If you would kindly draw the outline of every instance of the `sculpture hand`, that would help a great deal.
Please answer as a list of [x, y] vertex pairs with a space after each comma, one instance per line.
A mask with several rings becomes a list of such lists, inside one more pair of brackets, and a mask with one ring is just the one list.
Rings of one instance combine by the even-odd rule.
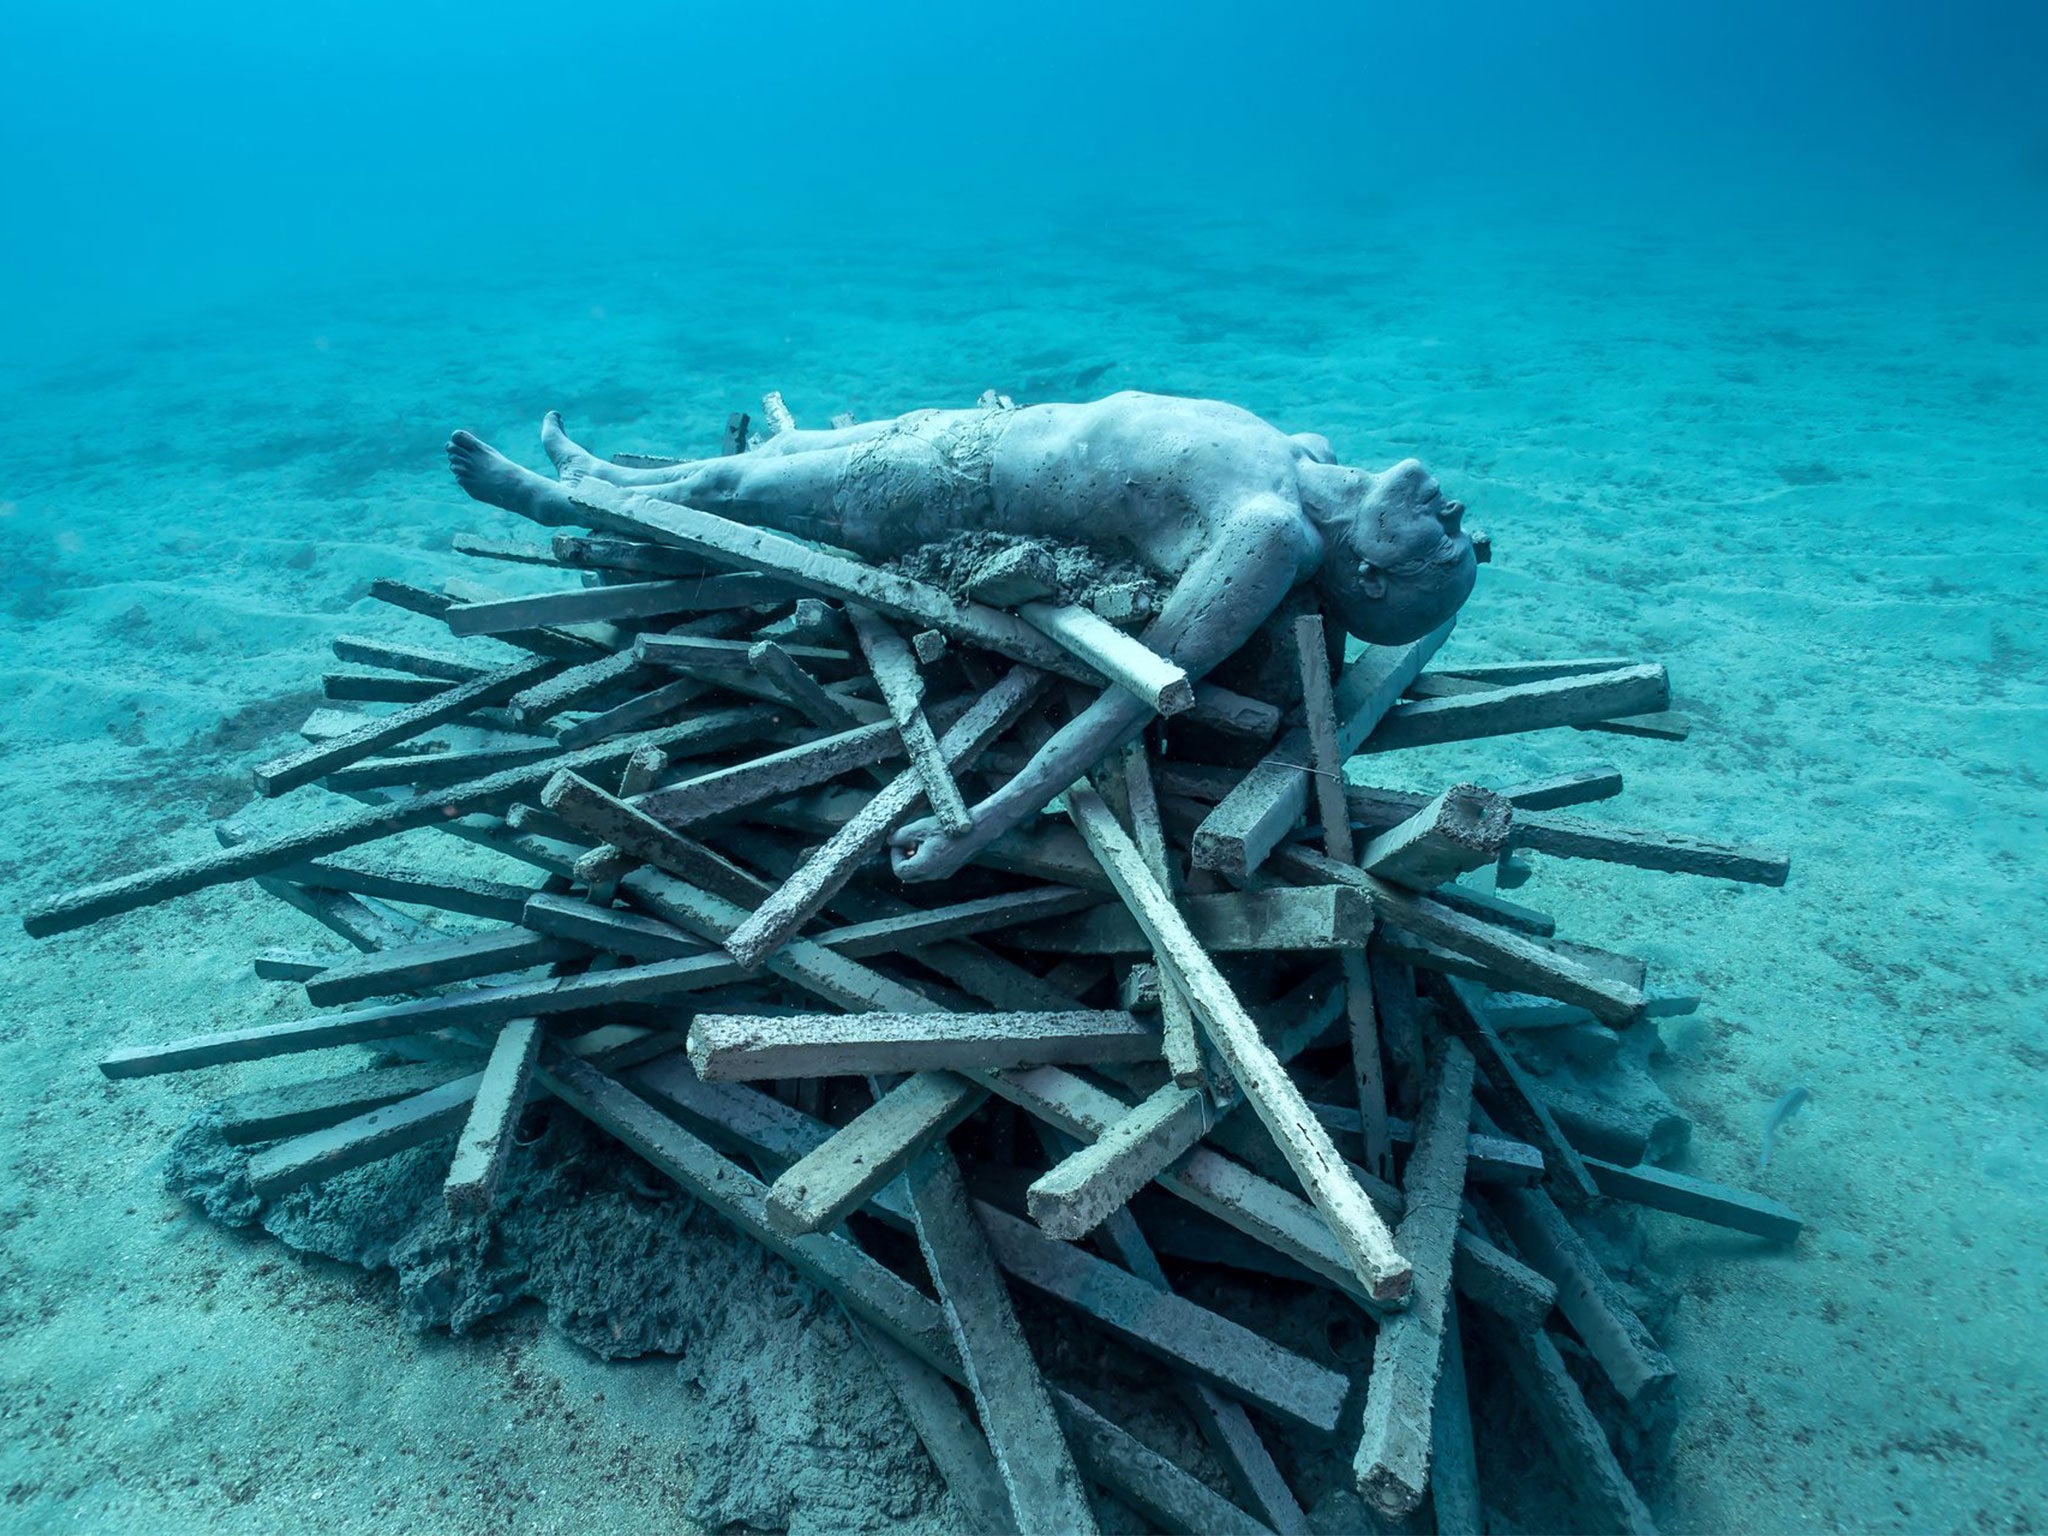
[[955, 873], [971, 859], [981, 846], [972, 833], [957, 837], [947, 832], [935, 817], [925, 817], [907, 824], [891, 836], [890, 845], [892, 867], [898, 878], [907, 883], [940, 879]]

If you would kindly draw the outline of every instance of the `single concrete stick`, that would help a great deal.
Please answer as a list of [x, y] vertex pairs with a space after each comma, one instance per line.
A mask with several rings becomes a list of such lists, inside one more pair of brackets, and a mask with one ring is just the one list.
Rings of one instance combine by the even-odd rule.
[[1146, 869], [1141, 856], [1094, 789], [1083, 785], [1068, 792], [1067, 811], [1105, 872], [1146, 930], [1160, 959], [1185, 992], [1199, 1020], [1336, 1237], [1372, 1302], [1398, 1307], [1413, 1280], [1409, 1264], [1396, 1249], [1387, 1227], [1349, 1174], [1328, 1137], [1229, 986]]
[[1403, 1215], [1395, 1239], [1415, 1267], [1417, 1277], [1410, 1310], [1384, 1321], [1378, 1333], [1364, 1411], [1363, 1432], [1352, 1467], [1359, 1494], [1390, 1518], [1403, 1518], [1419, 1508], [1428, 1486], [1436, 1389], [1451, 1298], [1452, 1257], [1464, 1186], [1474, 1064], [1471, 1054], [1459, 1041], [1446, 1039], [1437, 1053], [1436, 1073], [1417, 1130], [1417, 1144], [1405, 1170]]

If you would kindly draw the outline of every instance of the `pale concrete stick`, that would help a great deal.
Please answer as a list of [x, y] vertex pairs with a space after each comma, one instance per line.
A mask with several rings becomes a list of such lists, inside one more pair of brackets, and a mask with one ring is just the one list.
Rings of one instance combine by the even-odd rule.
[[[1689, 738], [1692, 723], [1688, 717], [1667, 707], [1645, 713], [1615, 716], [1574, 724], [1571, 728], [1582, 731], [1680, 741]], [[1418, 678], [1408, 691], [1411, 698], [1426, 700], [1499, 691], [1499, 684], [1446, 673], [1435, 673]], [[1572, 677], [1584, 677], [1587, 673], [1571, 673]], [[1618, 661], [1616, 667], [1634, 664]], [[1532, 678], [1523, 681], [1535, 682], [1544, 680]]]
[[[1130, 1109], [1119, 1108], [1097, 1128], [1061, 1126], [1068, 1135], [1086, 1144], [1056, 1164], [1026, 1190], [1026, 1209], [1051, 1236], [1072, 1240], [1085, 1236], [1209, 1132], [1221, 1111], [1201, 1092], [1167, 1084]], [[1288, 1022], [1273, 1035], [1274, 1054], [1284, 1065], [1320, 1035], [1335, 1016], [1332, 996], [1313, 979], [1274, 1005], [1273, 1013]]]
[[914, 656], [900, 634], [871, 608], [851, 602], [844, 608], [859, 646], [924, 789], [928, 803], [946, 830], [958, 836], [972, 830], [973, 822], [923, 710], [924, 682]]
[[1337, 863], [1301, 844], [1285, 846], [1276, 856], [1276, 868], [1292, 879], [1349, 884], [1368, 893], [1381, 919], [1485, 965], [1515, 988], [1585, 1007], [1604, 1022], [1624, 1024], [1634, 1021], [1646, 1000], [1639, 988], [1597, 973], [1571, 957], [1500, 927], [1468, 917], [1438, 902], [1395, 887], [1352, 866]]
[[1141, 1513], [1161, 1522], [1164, 1529], [1199, 1533], [1203, 1536], [1273, 1536], [1271, 1530], [1061, 1387], [1052, 1394], [1074, 1455], [1093, 1477], [1119, 1495]]
[[778, 1230], [792, 1234], [824, 1231], [835, 1227], [965, 1119], [985, 1098], [984, 1092], [948, 1072], [919, 1072], [902, 1080], [806, 1156], [790, 1166], [772, 1183], [767, 1206], [768, 1219]]
[[571, 500], [597, 524], [686, 549], [718, 564], [760, 570], [808, 592], [845, 601], [863, 603], [891, 617], [941, 631], [948, 636], [1041, 669], [1101, 687], [1103, 679], [1015, 615], [976, 602], [957, 603], [941, 589], [814, 548], [798, 540], [587, 479], [570, 491]]
[[399, 787], [421, 790], [451, 785], [524, 764], [537, 763], [559, 754], [562, 749], [556, 741], [537, 741], [512, 747], [498, 746], [453, 751], [365, 758], [321, 776], [322, 787], [338, 793], [352, 793], [360, 790]]
[[329, 1007], [533, 968], [588, 952], [583, 945], [515, 926], [486, 933], [397, 945], [342, 964], [331, 966], [306, 979], [307, 999], [318, 1006]]
[[1314, 1364], [1238, 1323], [1150, 1283], [1081, 1247], [1051, 1239], [1030, 1223], [986, 1203], [976, 1202], [976, 1210], [997, 1263], [1026, 1287], [1076, 1308], [1108, 1334], [1268, 1413], [1289, 1426], [1327, 1435], [1338, 1430], [1352, 1383], [1343, 1374]]
[[322, 678], [322, 695], [332, 702], [376, 702], [410, 704], [432, 698], [445, 691], [449, 685], [436, 679], [365, 672], [328, 672]]
[[[566, 662], [592, 660], [630, 644], [631, 635], [606, 623], [571, 628], [557, 627], [519, 629], [490, 637], [493, 641]], [[408, 583], [382, 578], [372, 581], [369, 594], [375, 599], [423, 616], [443, 621], [449, 610], [465, 602], [497, 600], [502, 594], [489, 586], [460, 577], [449, 577], [440, 593]]]
[[1655, 1521], [1619, 1463], [1598, 1420], [1592, 1414], [1551, 1338], [1541, 1328], [1520, 1330], [1505, 1322], [1481, 1316], [1475, 1319], [1488, 1354], [1505, 1365], [1566, 1476], [1599, 1527], [1632, 1536], [1656, 1536]]
[[1208, 1132], [1213, 1109], [1203, 1092], [1168, 1083], [1116, 1120], [1097, 1138], [1060, 1159], [1027, 1189], [1027, 1209], [1033, 1220], [1052, 1237], [1073, 1240], [1085, 1237]]
[[1202, 1025], [1326, 1220], [1372, 1301], [1383, 1306], [1398, 1306], [1406, 1295], [1412, 1276], [1384, 1223], [1344, 1167], [1328, 1137], [1230, 989], [1144, 866], [1142, 858], [1093, 789], [1083, 785], [1067, 793], [1067, 812], [1118, 891], [1148, 931], [1161, 962], [1182, 987]]
[[[1506, 798], [1475, 785], [1458, 784], [1445, 791], [1405, 821], [1369, 840], [1355, 862], [1373, 876], [1425, 895], [1467, 871], [1495, 863], [1509, 841], [1513, 810]], [[1344, 815], [1341, 792], [1337, 812]]]
[[456, 685], [472, 682], [488, 674], [492, 668], [450, 654], [364, 636], [341, 634], [330, 640], [330, 648], [338, 660], [389, 669], [409, 675]]
[[1497, 791], [1520, 812], [1537, 812], [1614, 798], [1623, 791], [1623, 776], [1620, 770], [1608, 764], [1598, 763], [1574, 770], [1502, 786]]
[[[1181, 1396], [1240, 1497], [1281, 1536], [1308, 1536], [1307, 1520], [1243, 1406], [1205, 1383], [1181, 1376], [1177, 1381]], [[1114, 1211], [1104, 1224], [1098, 1239], [1112, 1256], [1142, 1282], [1165, 1294], [1172, 1294], [1168, 1278], [1128, 1209]]]
[[673, 579], [702, 578], [713, 570], [697, 559], [667, 546], [599, 537], [561, 534], [553, 536], [549, 550], [557, 564], [575, 569], [614, 572]]
[[568, 749], [582, 748], [622, 733], [640, 729], [674, 712], [711, 689], [712, 685], [701, 679], [686, 676], [635, 696], [608, 710], [562, 726], [557, 730], [557, 739]]
[[1244, 740], [1262, 743], [1271, 741], [1281, 722], [1283, 712], [1275, 705], [1239, 694], [1209, 682], [1201, 682], [1194, 685], [1192, 705], [1182, 718], [1189, 724], [1198, 724]]
[[[636, 862], [629, 853], [610, 843], [602, 843], [577, 859], [573, 876], [587, 886], [591, 900], [598, 905], [609, 906], [615, 896], [617, 880]], [[620, 775], [618, 794], [620, 802], [632, 798], [652, 788], [668, 765], [666, 756], [656, 749], [642, 748], [629, 759]], [[543, 787], [543, 806], [547, 790]]]
[[815, 724], [828, 731], [841, 732], [857, 728], [861, 723], [842, 700], [833, 695], [808, 672], [786, 647], [772, 640], [760, 640], [748, 650], [748, 662], [771, 682], [795, 707]]
[[1677, 1372], [1597, 1258], [1548, 1195], [1534, 1189], [1505, 1189], [1493, 1192], [1489, 1202], [1528, 1263], [1558, 1286], [1558, 1307], [1624, 1402], [1633, 1405], [1656, 1401], [1667, 1393]]
[[649, 671], [634, 653], [625, 650], [571, 668], [511, 696], [505, 710], [515, 722], [535, 726], [555, 714], [584, 707], [587, 703]]
[[717, 769], [646, 794], [635, 800], [635, 809], [677, 829], [720, 815], [781, 798], [824, 784], [845, 774], [902, 756], [902, 743], [891, 722], [879, 721], [770, 753], [746, 763]]
[[[633, 1074], [633, 1084], [680, 1114], [693, 1130], [732, 1151], [781, 1167], [809, 1152], [832, 1134], [832, 1128], [756, 1090], [701, 1082], [681, 1057], [669, 1056]], [[1242, 1529], [1242, 1515], [1167, 1464], [1162, 1474], [1176, 1480], [1189, 1507], [1207, 1509], [1211, 1519], [1202, 1529]], [[895, 1224], [910, 1226], [913, 1220], [901, 1181], [878, 1188], [871, 1205], [875, 1214]], [[1088, 1468], [1098, 1479], [1129, 1496], [1128, 1479], [1159, 1459], [1145, 1451], [1141, 1467], [1117, 1462]], [[1251, 1429], [1235, 1401], [1203, 1387], [1199, 1393], [1222, 1406], [1246, 1430]], [[1256, 1397], [1256, 1375], [1248, 1360], [1229, 1368], [1233, 1383], [1244, 1377]], [[1267, 1481], [1277, 1497], [1290, 1499], [1275, 1470]], [[1096, 1300], [1090, 1287], [1075, 1303], [1091, 1313]], [[1202, 1327], [1230, 1329], [1225, 1320], [1205, 1314]], [[1178, 1330], [1162, 1336], [1170, 1351], [1180, 1349]], [[1038, 1238], [1040, 1246], [1067, 1254], [1065, 1247]], [[1087, 1260], [1090, 1274], [1103, 1268], [1101, 1260]], [[1252, 1453], [1264, 1455], [1254, 1438], [1249, 1443]], [[1300, 1360], [1314, 1382], [1316, 1368]], [[1254, 1358], [1265, 1358], [1255, 1344]]]
[[733, 412], [728, 419], [722, 441], [721, 454], [728, 456], [748, 451], [750, 417], [744, 412]]
[[1020, 1532], [1094, 1533], [1097, 1529], [1084, 1484], [999, 1274], [984, 1229], [969, 1203], [951, 1152], [942, 1145], [929, 1146], [910, 1166], [904, 1178], [919, 1241], [1010, 1502], [1011, 1512]]
[[639, 620], [671, 614], [752, 607], [794, 595], [791, 589], [755, 573], [730, 573], [716, 577], [623, 583], [453, 605], [442, 617], [453, 635], [491, 635], [544, 626]]
[[1630, 657], [1595, 657], [1443, 666], [1426, 676], [1432, 678], [1439, 676], [1483, 682], [1491, 687], [1559, 679], [1613, 671], [1638, 664]]
[[[1194, 865], [1242, 880], [1258, 868], [1304, 812], [1308, 802], [1308, 738], [1305, 726], [1287, 732], [1271, 752], [1238, 783], [1197, 828], [1191, 847]], [[1335, 695], [1339, 755], [1349, 756], [1375, 727], [1450, 634], [1456, 621], [1452, 618], [1418, 642], [1402, 647], [1368, 646], [1346, 668]]]
[[745, 972], [720, 951], [673, 961], [572, 977], [489, 986], [433, 997], [111, 1051], [99, 1062], [100, 1069], [108, 1078], [138, 1077], [350, 1044], [381, 1041], [431, 1030], [501, 1024], [518, 1017], [659, 1000], [741, 979]]
[[[1121, 781], [1136, 842], [1155, 881], [1170, 894], [1179, 889], [1160, 819], [1148, 748], [1142, 735], [1126, 746], [1121, 756]], [[1164, 1055], [1175, 1083], [1182, 1087], [1208, 1090], [1210, 1086], [1191, 1008], [1180, 988], [1161, 970], [1160, 975], [1160, 999]]]
[[712, 849], [642, 812], [634, 802], [609, 794], [596, 785], [570, 772], [554, 776], [541, 790], [541, 804], [580, 829], [605, 840], [602, 846], [576, 862], [577, 877], [591, 887], [593, 900], [613, 894], [601, 888], [607, 882], [613, 889], [634, 864], [642, 862], [736, 901], [757, 900], [766, 887]]
[[1590, 858], [1652, 870], [1690, 874], [1781, 887], [1789, 876], [1789, 857], [1767, 850], [1716, 844], [1682, 835], [1613, 827], [1605, 824], [1552, 815], [1518, 817], [1510, 845], [1560, 857]]
[[[914, 809], [923, 790], [922, 778], [915, 771], [902, 774], [875, 795], [724, 940], [728, 951], [751, 969], [797, 933], [852, 877], [858, 867], [880, 852], [891, 831]], [[939, 749], [949, 769], [959, 770], [1026, 711], [1045, 680], [1042, 674], [1028, 667], [1017, 667], [983, 695], [946, 732]]]
[[[767, 1214], [784, 1232], [813, 1232], [831, 1228], [969, 1114], [985, 1095], [976, 1085], [947, 1072], [920, 1072], [902, 1081], [778, 1179], [770, 1193]], [[941, 1012], [920, 993], [806, 940], [794, 940], [767, 959], [770, 971], [851, 1011]], [[714, 942], [727, 938], [745, 916], [744, 909], [677, 881], [642, 870], [626, 878], [627, 893], [671, 921]]]
[[1453, 1251], [1465, 1181], [1467, 1141], [1474, 1065], [1470, 1052], [1456, 1040], [1446, 1040], [1437, 1054], [1436, 1070], [1404, 1178], [1404, 1211], [1395, 1239], [1415, 1267], [1417, 1280], [1410, 1309], [1380, 1324], [1367, 1391], [1362, 1436], [1354, 1457], [1353, 1474], [1359, 1493], [1387, 1517], [1402, 1518], [1419, 1509], [1429, 1484], [1433, 1416], [1446, 1329], [1454, 1303], [1451, 1293]]
[[1598, 1198], [1599, 1192], [1585, 1166], [1531, 1086], [1530, 1081], [1484, 1015], [1484, 999], [1470, 983], [1447, 977], [1444, 983], [1444, 1025], [1471, 1049], [1495, 1094], [1489, 1101], [1505, 1129], [1543, 1152], [1551, 1188], [1572, 1205], [1579, 1206]]
[[507, 882], [460, 876], [428, 877], [398, 870], [354, 867], [320, 859], [284, 865], [274, 872], [278, 878], [319, 889], [431, 907], [439, 910], [505, 922], [516, 922], [533, 888]]
[[333, 956], [324, 952], [273, 947], [258, 951], [252, 958], [252, 971], [260, 980], [303, 982], [314, 978], [333, 967], [336, 962]]
[[[1327, 667], [1328, 641], [1320, 612], [1308, 612], [1295, 621], [1295, 646], [1299, 662], [1311, 784], [1327, 856], [1343, 865], [1354, 862], [1355, 850], [1343, 787], [1344, 766], [1331, 681]], [[1387, 1130], [1386, 1089], [1373, 991], [1365, 953], [1349, 948], [1340, 953], [1351, 1042], [1351, 1075], [1361, 1117], [1364, 1166], [1381, 1180], [1393, 1178], [1393, 1158]]]
[[251, 777], [262, 795], [275, 797], [393, 744], [407, 740], [482, 707], [502, 701], [561, 670], [559, 662], [526, 660], [450, 688], [429, 699], [369, 722], [349, 736], [327, 741], [257, 766]]
[[[1180, 897], [1175, 906], [1199, 943], [1211, 953], [1270, 953], [1293, 951], [1363, 950], [1368, 941], [1374, 920], [1371, 900], [1345, 885], [1316, 886], [1276, 886], [1263, 890]], [[1107, 903], [1080, 915], [1018, 932], [1017, 944], [1039, 952], [1084, 955], [1141, 954], [1153, 947], [1140, 922], [1124, 907]]]
[[1075, 1012], [794, 1014], [784, 1015], [699, 1014], [689, 1026], [689, 1057], [701, 1076], [713, 1081], [807, 1078], [944, 1069], [997, 1069], [1050, 1063], [1077, 1064], [1158, 1059], [1159, 1035], [1126, 1012]]
[[1804, 1227], [1800, 1217], [1788, 1205], [1752, 1192], [1712, 1183], [1651, 1165], [1623, 1166], [1588, 1156], [1582, 1161], [1603, 1195], [1759, 1236], [1783, 1245], [1795, 1242]]
[[1438, 1378], [1433, 1416], [1429, 1498], [1431, 1519], [1436, 1536], [1483, 1536], [1485, 1526], [1458, 1309], [1454, 1301], [1445, 1312], [1442, 1365]]
[[577, 771], [624, 762], [641, 745], [655, 745], [676, 754], [711, 750], [753, 738], [778, 720], [776, 712], [753, 706], [702, 715], [680, 724], [568, 753], [564, 756], [396, 802], [378, 803], [329, 822], [74, 889], [26, 915], [23, 926], [31, 936], [42, 937], [79, 928], [108, 917], [230, 881], [266, 874], [275, 869], [421, 826], [448, 826], [453, 819], [475, 811], [495, 811], [562, 769]]
[[443, 1186], [444, 1203], [453, 1214], [477, 1214], [490, 1209], [503, 1173], [516, 1121], [525, 1103], [543, 1037], [538, 1018], [513, 1019], [498, 1034], [480, 1079]]
[[1103, 620], [1090, 609], [1077, 605], [1037, 601], [1022, 603], [1017, 613], [1029, 624], [1087, 667], [1142, 700], [1156, 713], [1170, 717], [1194, 706], [1194, 685], [1180, 666]]
[[250, 1091], [209, 1106], [224, 1139], [233, 1145], [247, 1145], [303, 1135], [437, 1087], [466, 1072], [464, 1067], [443, 1060], [380, 1068], [364, 1068], [321, 1079]]
[[975, 1531], [1010, 1531], [1008, 1498], [987, 1441], [943, 1375], [880, 1330], [847, 1313], [849, 1323], [888, 1382], [955, 1501]]
[[549, 548], [458, 533], [451, 538], [451, 551], [470, 557], [511, 563], [552, 567], [562, 564]]
[[1552, 938], [1556, 932], [1556, 921], [1549, 914], [1517, 904], [1493, 892], [1452, 882], [1437, 886], [1430, 894], [1433, 899], [1457, 912], [1539, 938]]
[[1637, 715], [1664, 709], [1669, 701], [1669, 679], [1662, 665], [1643, 664], [1577, 677], [1560, 678], [1395, 704], [1358, 748], [1363, 753], [1373, 753], [1597, 722], [1617, 716]]
[[[267, 1200], [448, 1134], [464, 1123], [486, 1073], [474, 1071], [411, 1097], [263, 1148], [250, 1159], [246, 1174], [252, 1191]], [[651, 1053], [670, 1052], [680, 1043], [671, 1035], [627, 1026], [609, 1026], [573, 1041], [569, 1050], [610, 1062], [633, 1063]]]
[[[1534, 812], [1516, 815], [1508, 842], [1509, 849], [1529, 848], [1559, 857], [1587, 858], [1663, 872], [1692, 874], [1770, 885], [1783, 885], [1789, 873], [1789, 859], [1771, 851], [1714, 843], [1684, 835], [1617, 827], [1581, 819]], [[1425, 804], [1425, 796], [1365, 786], [1349, 786], [1345, 792], [1353, 820], [1375, 830], [1397, 824]]]
[[958, 1381], [964, 1375], [941, 1308], [842, 1236], [819, 1234], [791, 1238], [774, 1227], [765, 1216], [767, 1186], [608, 1076], [561, 1056], [547, 1055], [538, 1068], [538, 1077], [567, 1105], [599, 1125], [745, 1235], [790, 1264], [798, 1274], [839, 1300], [857, 1320], [881, 1330], [917, 1357]]

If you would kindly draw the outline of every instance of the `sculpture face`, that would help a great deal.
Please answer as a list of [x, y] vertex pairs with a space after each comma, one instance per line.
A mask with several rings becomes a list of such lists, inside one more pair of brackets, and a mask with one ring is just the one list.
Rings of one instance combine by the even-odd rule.
[[1462, 529], [1463, 504], [1445, 499], [1435, 478], [1411, 458], [1378, 475], [1365, 476], [1357, 502], [1325, 527], [1330, 542], [1316, 584], [1341, 617], [1347, 631], [1361, 640], [1381, 644], [1405, 644], [1428, 633], [1455, 613], [1474, 588], [1477, 560], [1470, 540]]

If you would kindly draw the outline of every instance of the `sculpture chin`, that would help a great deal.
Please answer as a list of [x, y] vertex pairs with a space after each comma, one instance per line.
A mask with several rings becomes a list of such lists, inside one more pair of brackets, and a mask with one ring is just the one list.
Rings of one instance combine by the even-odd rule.
[[1389, 576], [1381, 593], [1374, 597], [1339, 580], [1322, 579], [1317, 584], [1323, 597], [1342, 619], [1347, 633], [1364, 642], [1383, 645], [1408, 644], [1432, 632], [1459, 611], [1476, 584], [1477, 557], [1468, 545], [1456, 560], [1444, 562], [1414, 576]]

